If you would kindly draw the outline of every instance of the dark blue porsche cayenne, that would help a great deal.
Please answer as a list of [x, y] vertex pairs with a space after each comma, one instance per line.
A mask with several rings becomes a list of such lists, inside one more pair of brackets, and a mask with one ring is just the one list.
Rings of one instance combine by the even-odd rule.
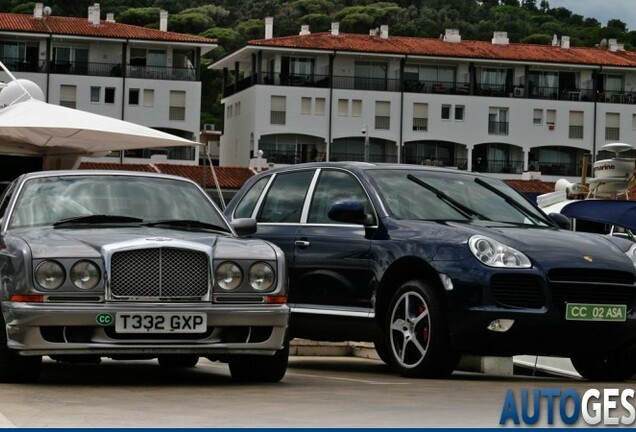
[[454, 370], [461, 354], [508, 356], [522, 354], [570, 357], [579, 374], [593, 380], [624, 380], [636, 373], [636, 271], [634, 260], [602, 235], [573, 232], [559, 227], [555, 220], [502, 181], [474, 173], [425, 166], [345, 162], [304, 164], [269, 170], [251, 178], [229, 204], [225, 214], [231, 218], [257, 218], [257, 236], [274, 242], [285, 251], [290, 280], [289, 303], [292, 309], [290, 335], [320, 341], [373, 341], [381, 358], [406, 376], [437, 377], [448, 375]]

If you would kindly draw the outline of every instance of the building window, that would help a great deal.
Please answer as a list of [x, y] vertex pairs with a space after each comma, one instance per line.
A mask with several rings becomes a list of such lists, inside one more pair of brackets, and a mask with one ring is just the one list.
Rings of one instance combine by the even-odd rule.
[[620, 113], [606, 113], [606, 118], [605, 139], [607, 140], [616, 141], [620, 139]]
[[232, 106], [231, 104], [227, 106], [226, 111], [226, 117], [227, 119], [231, 119], [233, 116], [233, 104]]
[[387, 72], [388, 66], [386, 62], [358, 61], [360, 62], [355, 62], [355, 77], [354, 88], [361, 90], [387, 90]]
[[316, 98], [315, 101], [315, 114], [318, 115], [323, 115], [325, 114], [325, 110], [326, 102], [325, 98]]
[[454, 111], [454, 119], [457, 121], [463, 121], [464, 119], [465, 107], [462, 105], [456, 105]]
[[99, 103], [101, 100], [101, 87], [95, 86], [91, 86], [90, 89], [90, 101], [93, 103]]
[[444, 120], [450, 120], [451, 116], [451, 105], [442, 105], [441, 110], [441, 119]]
[[339, 99], [338, 102], [338, 115], [341, 116], [348, 116], [348, 99]]
[[115, 102], [115, 88], [111, 87], [106, 87], [105, 90], [105, 103], [108, 104], [114, 104]]
[[361, 117], [362, 113], [362, 100], [358, 100], [354, 99], [353, 101], [352, 99], [352, 114], [351, 112], [352, 117]]
[[185, 120], [186, 102], [186, 96], [185, 91], [170, 91], [169, 100], [169, 120]]
[[72, 85], [60, 85], [60, 105], [71, 108], [76, 108], [76, 86]]
[[310, 115], [311, 113], [312, 98], [308, 97], [302, 97], [301, 100], [301, 114], [306, 115]]
[[488, 133], [491, 135], [508, 135], [508, 128], [509, 124], [508, 119], [508, 108], [491, 107], [489, 108], [488, 127]]
[[542, 125], [543, 123], [543, 110], [541, 109], [534, 109], [533, 112], [533, 125]]
[[271, 96], [270, 124], [286, 125], [286, 96]]
[[636, 130], [636, 114], [632, 114], [632, 130]]
[[375, 129], [386, 130], [390, 129], [390, 102], [386, 101], [376, 101], [375, 125]]
[[548, 109], [547, 111], [546, 109], [546, 123], [550, 128], [550, 125], [553, 129], [556, 124], [556, 110], [552, 109]]
[[584, 125], [583, 120], [584, 122], [584, 113], [581, 111], [570, 111], [569, 136], [570, 139], [583, 139]]
[[143, 94], [143, 103], [144, 107], [153, 107], [154, 105], [154, 89], [144, 89]]
[[234, 114], [235, 116], [239, 116], [241, 112], [241, 106], [240, 102], [236, 102], [234, 105]]
[[130, 89], [129, 90], [129, 105], [139, 105], [139, 99], [140, 91], [141, 90], [132, 88]]
[[427, 131], [428, 127], [428, 104], [422, 103], [413, 103], [413, 131]]

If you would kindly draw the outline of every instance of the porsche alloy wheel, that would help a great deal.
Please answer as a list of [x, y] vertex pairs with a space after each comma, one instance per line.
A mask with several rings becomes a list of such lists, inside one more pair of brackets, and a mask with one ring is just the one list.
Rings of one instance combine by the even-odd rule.
[[390, 305], [386, 326], [386, 335], [392, 364], [403, 376], [416, 377], [443, 377], [451, 374], [457, 364], [458, 356], [451, 351], [445, 313], [439, 294], [431, 286], [421, 281], [409, 281], [402, 285], [396, 292]]

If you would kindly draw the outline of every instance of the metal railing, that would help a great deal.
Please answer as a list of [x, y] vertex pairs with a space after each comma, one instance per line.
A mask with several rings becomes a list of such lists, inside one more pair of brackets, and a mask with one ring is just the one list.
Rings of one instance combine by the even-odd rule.
[[270, 124], [286, 125], [286, 111], [276, 111], [272, 110], [271, 112], [270, 110]]
[[606, 127], [605, 130], [605, 139], [607, 140], [618, 141], [620, 138], [620, 128], [616, 127]]
[[569, 128], [569, 138], [572, 139], [583, 139], [583, 135], [584, 127], [582, 126], [578, 126], [570, 125]]
[[376, 114], [375, 119], [375, 129], [382, 130], [389, 130], [390, 128], [390, 117], [388, 116], [377, 116]]
[[[334, 152], [331, 151], [329, 161], [364, 161], [364, 153]], [[374, 154], [370, 154], [368, 162], [373, 162], [382, 163], [384, 162], [393, 163], [397, 162], [397, 156], [393, 155]]]
[[[30, 72], [60, 74], [69, 75], [100, 76], [123, 77], [123, 69], [121, 64], [115, 63], [84, 62], [74, 61], [51, 61], [47, 63], [45, 60], [38, 60], [24, 59], [9, 57], [0, 57], [0, 61], [11, 71], [20, 72]], [[186, 81], [195, 81], [197, 76], [194, 68], [177, 67], [141, 66], [127, 66], [126, 69], [127, 76], [134, 78], [175, 80]]]
[[508, 135], [509, 126], [509, 122], [501, 122], [489, 121], [488, 124], [488, 134], [493, 135]]

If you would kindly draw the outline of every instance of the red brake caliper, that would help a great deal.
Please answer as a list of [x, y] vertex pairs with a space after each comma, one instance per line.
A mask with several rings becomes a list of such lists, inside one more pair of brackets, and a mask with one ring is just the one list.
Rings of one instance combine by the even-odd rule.
[[[429, 337], [429, 326], [427, 325], [425, 325], [423, 329], [423, 335], [422, 333], [423, 339], [424, 343], [428, 343]], [[424, 313], [426, 310], [425, 306], [424, 305], [420, 305], [418, 310], [420, 315]]]

